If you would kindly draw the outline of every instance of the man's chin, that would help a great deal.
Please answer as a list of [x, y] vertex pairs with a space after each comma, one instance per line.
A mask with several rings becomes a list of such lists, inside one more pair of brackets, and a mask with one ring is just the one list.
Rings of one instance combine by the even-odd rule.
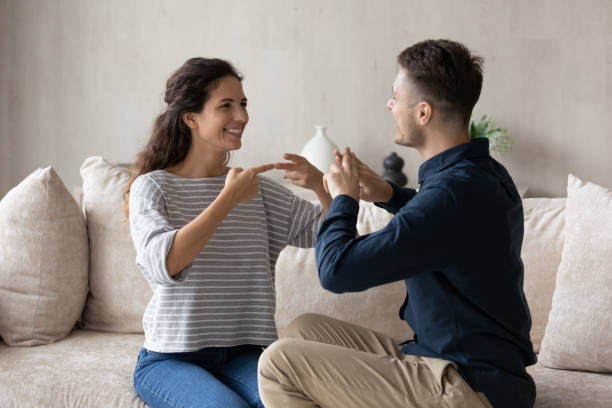
[[401, 135], [397, 134], [396, 134], [393, 141], [394, 141], [394, 143], [399, 145], [402, 146], [406, 146], [406, 145], [402, 140], [402, 139]]

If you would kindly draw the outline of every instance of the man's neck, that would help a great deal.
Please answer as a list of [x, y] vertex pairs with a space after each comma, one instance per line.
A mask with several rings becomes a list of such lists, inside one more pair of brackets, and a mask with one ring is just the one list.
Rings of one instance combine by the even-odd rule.
[[425, 144], [418, 150], [424, 161], [425, 161], [434, 156], [456, 146], [470, 142], [469, 132], [467, 128], [460, 129], [457, 129], [453, 131], [448, 129], [434, 130], [430, 131], [429, 134], [425, 135]]

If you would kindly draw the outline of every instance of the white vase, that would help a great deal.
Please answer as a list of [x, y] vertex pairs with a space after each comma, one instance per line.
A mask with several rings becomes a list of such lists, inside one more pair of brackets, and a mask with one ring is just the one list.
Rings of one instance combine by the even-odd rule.
[[301, 152], [301, 156], [305, 157], [307, 160], [321, 171], [327, 173], [331, 164], [335, 161], [333, 151], [338, 148], [326, 135], [326, 126], [315, 126], [316, 132], [314, 136], [305, 144]]

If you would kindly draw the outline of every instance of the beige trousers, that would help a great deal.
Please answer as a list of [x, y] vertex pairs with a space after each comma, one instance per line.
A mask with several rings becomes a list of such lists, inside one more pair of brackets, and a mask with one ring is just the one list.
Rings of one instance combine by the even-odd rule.
[[491, 406], [483, 394], [474, 392], [459, 374], [454, 363], [444, 360], [402, 354], [396, 341], [390, 337], [362, 327], [318, 314], [304, 314], [295, 319], [284, 334], [289, 338], [280, 339], [268, 347], [260, 357], [258, 371], [259, 392], [266, 408], [341, 408], [362, 407], [366, 408], [421, 407], [459, 407], [482, 408]]

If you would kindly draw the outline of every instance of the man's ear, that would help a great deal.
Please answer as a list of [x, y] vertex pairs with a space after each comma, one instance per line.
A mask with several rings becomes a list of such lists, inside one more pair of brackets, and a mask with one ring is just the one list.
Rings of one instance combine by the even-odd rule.
[[197, 127], [197, 123], [195, 119], [195, 116], [193, 112], [186, 112], [182, 114], [182, 119], [185, 124], [190, 128], [192, 129], [196, 129]]
[[418, 103], [416, 113], [416, 117], [417, 123], [422, 126], [427, 124], [431, 119], [433, 111], [433, 107], [428, 101], [422, 101]]

